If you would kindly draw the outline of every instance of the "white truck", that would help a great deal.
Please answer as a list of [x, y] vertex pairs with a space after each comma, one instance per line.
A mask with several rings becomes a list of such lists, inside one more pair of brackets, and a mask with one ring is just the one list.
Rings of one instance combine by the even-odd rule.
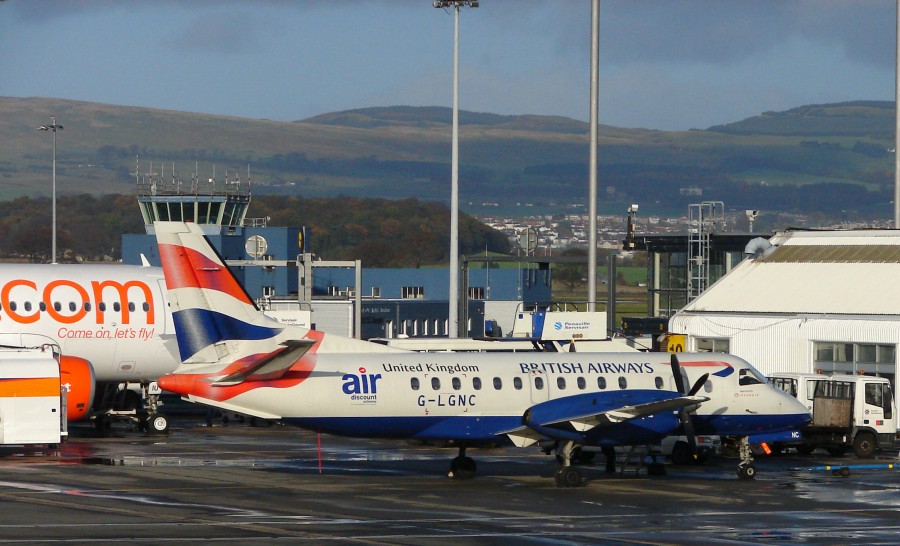
[[812, 413], [812, 422], [803, 429], [801, 438], [796, 442], [778, 444], [774, 448], [793, 447], [801, 453], [811, 453], [815, 448], [824, 447], [832, 456], [842, 456], [850, 449], [860, 458], [871, 457], [876, 449], [893, 447], [896, 442], [897, 430], [893, 395], [890, 383], [886, 378], [867, 375], [847, 375], [829, 376], [817, 374], [779, 373], [769, 376], [769, 380], [805, 404]]

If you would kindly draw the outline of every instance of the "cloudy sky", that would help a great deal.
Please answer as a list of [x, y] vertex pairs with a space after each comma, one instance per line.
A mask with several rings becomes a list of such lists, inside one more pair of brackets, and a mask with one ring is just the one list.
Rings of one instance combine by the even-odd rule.
[[[430, 0], [0, 0], [0, 96], [24, 97], [37, 96], [287, 121], [345, 109], [397, 105], [451, 105], [453, 18], [451, 12], [433, 8]], [[601, 0], [600, 81], [600, 119], [608, 125], [675, 130], [700, 128], [806, 104], [866, 99], [893, 100], [896, 8], [894, 0]], [[460, 108], [479, 112], [561, 115], [587, 121], [589, 113], [590, 0], [481, 0], [480, 8], [462, 10], [460, 26]]]

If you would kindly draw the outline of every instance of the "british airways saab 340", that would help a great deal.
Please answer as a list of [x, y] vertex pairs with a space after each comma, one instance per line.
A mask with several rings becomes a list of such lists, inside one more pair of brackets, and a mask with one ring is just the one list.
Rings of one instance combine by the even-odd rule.
[[575, 447], [647, 444], [674, 433], [742, 436], [739, 476], [750, 479], [755, 473], [747, 435], [796, 429], [809, 421], [809, 411], [794, 398], [770, 385], [756, 369], [736, 356], [711, 353], [670, 355], [662, 353], [510, 353], [483, 355], [456, 353], [413, 353], [278, 323], [259, 312], [195, 224], [159, 221], [155, 226], [182, 365], [158, 381], [161, 387], [196, 402], [335, 435], [435, 441], [459, 447], [459, 454], [450, 464], [454, 477], [474, 476], [476, 463], [464, 454], [467, 447], [505, 442], [520, 446], [556, 444], [562, 465], [555, 475], [558, 486], [578, 486], [582, 477], [571, 461]]

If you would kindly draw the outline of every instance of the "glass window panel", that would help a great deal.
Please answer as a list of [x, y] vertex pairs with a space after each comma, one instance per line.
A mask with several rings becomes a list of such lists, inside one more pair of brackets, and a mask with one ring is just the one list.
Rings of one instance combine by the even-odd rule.
[[892, 364], [896, 362], [895, 357], [895, 345], [878, 345], [878, 350], [877, 363], [883, 363]]
[[877, 361], [877, 346], [873, 344], [859, 344], [857, 347], [857, 362], [868, 363], [873, 363]]

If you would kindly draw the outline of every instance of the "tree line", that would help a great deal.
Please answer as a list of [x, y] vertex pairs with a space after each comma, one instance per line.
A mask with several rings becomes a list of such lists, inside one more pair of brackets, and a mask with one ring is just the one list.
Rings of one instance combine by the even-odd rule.
[[[249, 217], [268, 217], [270, 226], [306, 226], [308, 241], [314, 253], [325, 259], [336, 260], [361, 259], [366, 267], [416, 267], [448, 263], [450, 211], [444, 205], [410, 199], [398, 201], [346, 197], [326, 198], [305, 198], [297, 196], [257, 196], [252, 199]], [[145, 233], [135, 195], [60, 195], [57, 200], [57, 248], [60, 262], [90, 262], [117, 261], [121, 259], [121, 235], [127, 233]], [[10, 201], [0, 202], [0, 259], [40, 263], [51, 260], [51, 199], [46, 197], [21, 197]], [[511, 245], [505, 235], [462, 213], [459, 222], [460, 253], [464, 255], [486, 251], [508, 253]]]

